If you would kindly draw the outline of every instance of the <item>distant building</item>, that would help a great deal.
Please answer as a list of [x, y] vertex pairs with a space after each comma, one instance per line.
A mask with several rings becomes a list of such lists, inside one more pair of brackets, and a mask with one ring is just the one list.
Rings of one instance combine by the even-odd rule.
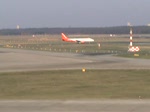
[[20, 26], [18, 24], [16, 28], [19, 29], [20, 29]]
[[129, 23], [128, 21], [127, 26], [132, 26], [130, 22]]
[[149, 24], [146, 26], [150, 26], [150, 24]]

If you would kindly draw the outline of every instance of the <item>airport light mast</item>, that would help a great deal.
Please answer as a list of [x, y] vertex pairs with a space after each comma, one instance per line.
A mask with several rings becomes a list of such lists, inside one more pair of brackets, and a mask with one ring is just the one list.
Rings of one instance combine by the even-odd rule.
[[139, 52], [140, 50], [141, 49], [137, 46], [133, 46], [133, 32], [131, 27], [130, 30], [130, 45], [128, 51], [131, 52]]

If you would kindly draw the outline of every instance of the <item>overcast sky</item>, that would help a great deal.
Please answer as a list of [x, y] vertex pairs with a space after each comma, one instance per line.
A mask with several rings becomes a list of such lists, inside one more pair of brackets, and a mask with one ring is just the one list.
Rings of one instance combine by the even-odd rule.
[[133, 26], [134, 25], [147, 25], [150, 21], [150, 0], [0, 0], [0, 29], [7, 28], [16, 28], [17, 25], [20, 25], [21, 28], [29, 28], [50, 27], [48, 28], [55, 27], [99, 27], [114, 26], [118, 26], [127, 25], [127, 22], [131, 22]]

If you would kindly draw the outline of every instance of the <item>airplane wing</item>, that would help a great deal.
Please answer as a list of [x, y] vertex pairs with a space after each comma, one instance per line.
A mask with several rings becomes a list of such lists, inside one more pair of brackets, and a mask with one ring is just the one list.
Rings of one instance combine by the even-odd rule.
[[76, 41], [78, 44], [82, 43], [86, 43], [84, 41], [76, 40]]

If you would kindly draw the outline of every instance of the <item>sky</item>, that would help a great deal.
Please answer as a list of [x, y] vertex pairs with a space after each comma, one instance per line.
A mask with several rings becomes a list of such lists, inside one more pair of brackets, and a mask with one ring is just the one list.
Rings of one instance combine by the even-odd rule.
[[22, 28], [41, 28], [46, 27], [50, 28], [57, 27], [101, 27], [118, 26], [122, 26], [127, 25], [127, 22], [130, 22], [133, 26], [142, 25], [146, 25], [150, 23], [150, 12], [149, 14], [150, 6], [150, 0], [0, 0], [0, 29], [12, 28], [16, 28], [17, 24], [18, 25]]

